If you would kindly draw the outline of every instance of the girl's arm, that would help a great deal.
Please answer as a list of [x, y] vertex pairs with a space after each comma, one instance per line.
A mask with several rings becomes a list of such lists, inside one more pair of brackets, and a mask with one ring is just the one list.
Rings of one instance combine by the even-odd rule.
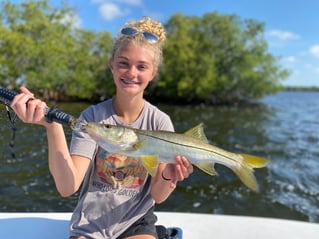
[[84, 157], [75, 155], [71, 156], [70, 155], [68, 147], [64, 133], [62, 125], [53, 122], [51, 127], [46, 127], [48, 143], [48, 154], [49, 168], [52, 175], [55, 181], [56, 186], [61, 196], [66, 197], [71, 195], [76, 192], [79, 188], [82, 182], [86, 172], [89, 166], [90, 160]]
[[64, 131], [62, 125], [55, 123], [48, 123], [45, 119], [45, 112], [47, 107], [46, 103], [39, 99], [35, 99], [32, 93], [26, 87], [21, 87], [21, 94], [17, 95], [11, 103], [11, 107], [22, 121], [26, 123], [36, 124], [44, 126], [46, 128], [48, 143], [48, 158], [50, 171], [53, 176], [57, 188], [60, 194], [65, 197], [71, 195], [77, 191], [80, 186], [89, 165], [90, 161], [88, 158], [77, 156], [71, 156], [68, 147]]
[[171, 164], [163, 163], [159, 164], [158, 169], [156, 175], [152, 178], [151, 189], [151, 194], [156, 203], [161, 203], [166, 200], [169, 196], [174, 190], [178, 181], [182, 181], [190, 175], [193, 171], [193, 166], [185, 157], [181, 156], [176, 156], [176, 164]]

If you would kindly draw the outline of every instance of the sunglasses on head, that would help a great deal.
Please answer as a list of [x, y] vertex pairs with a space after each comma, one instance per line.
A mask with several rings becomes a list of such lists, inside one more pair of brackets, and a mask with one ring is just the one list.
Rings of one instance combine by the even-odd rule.
[[143, 35], [144, 39], [145, 39], [149, 42], [153, 44], [158, 42], [159, 40], [158, 36], [155, 35], [155, 34], [145, 31], [135, 28], [131, 27], [127, 27], [122, 29], [121, 30], [121, 34], [127, 36], [134, 36], [140, 33]]

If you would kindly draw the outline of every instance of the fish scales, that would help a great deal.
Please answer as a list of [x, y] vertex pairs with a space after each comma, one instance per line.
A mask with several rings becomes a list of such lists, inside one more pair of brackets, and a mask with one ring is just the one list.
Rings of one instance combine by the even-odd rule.
[[[199, 161], [204, 160], [208, 160], [213, 158], [219, 161], [215, 163], [225, 164], [223, 160], [229, 160], [228, 164], [229, 163], [233, 163], [234, 166], [239, 166], [242, 159], [243, 158], [239, 155], [234, 154], [205, 143], [201, 140], [187, 135], [177, 134], [172, 132], [154, 131], [149, 131], [147, 132], [139, 130], [134, 130], [137, 134], [140, 141], [145, 141], [145, 145], [143, 145], [143, 149], [147, 149], [145, 153], [150, 153], [150, 152], [154, 154], [158, 151], [158, 147], [164, 149], [162, 153], [163, 154], [167, 155], [166, 159], [170, 162], [174, 162], [174, 155], [180, 154], [188, 158], [194, 164]], [[144, 150], [140, 149], [136, 151], [137, 155]], [[158, 146], [162, 143], [162, 147]], [[226, 154], [232, 154], [229, 156]], [[234, 160], [235, 157], [238, 160]]]

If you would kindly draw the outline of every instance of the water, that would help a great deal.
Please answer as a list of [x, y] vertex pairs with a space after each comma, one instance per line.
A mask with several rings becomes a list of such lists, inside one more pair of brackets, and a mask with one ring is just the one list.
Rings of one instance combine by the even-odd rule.
[[[260, 187], [260, 193], [253, 192], [246, 188], [231, 171], [221, 165], [216, 165], [217, 177], [212, 177], [196, 169], [192, 176], [183, 182], [178, 184], [177, 188], [166, 202], [157, 206], [157, 210], [164, 211], [195, 212], [280, 218], [314, 222], [319, 222], [319, 92], [282, 92], [278, 95], [266, 97], [257, 104], [243, 107], [182, 106], [159, 105], [160, 108], [171, 115], [177, 131], [182, 132], [201, 122], [205, 124], [205, 131], [210, 142], [217, 146], [233, 152], [243, 152], [268, 158], [270, 162], [267, 168], [257, 169], [255, 173]], [[10, 126], [6, 117], [5, 107], [0, 106], [0, 113], [0, 211], [6, 212], [21, 211], [25, 212], [72, 211], [76, 203], [77, 195], [67, 198], [61, 198], [56, 191], [52, 178], [48, 170], [46, 137], [45, 130], [38, 126], [24, 124], [18, 121], [14, 150], [15, 158], [11, 157], [12, 151], [9, 145], [11, 135]], [[59, 104], [60, 108], [76, 116], [88, 105], [79, 102], [78, 104]], [[71, 131], [66, 128], [66, 136], [69, 140]]]

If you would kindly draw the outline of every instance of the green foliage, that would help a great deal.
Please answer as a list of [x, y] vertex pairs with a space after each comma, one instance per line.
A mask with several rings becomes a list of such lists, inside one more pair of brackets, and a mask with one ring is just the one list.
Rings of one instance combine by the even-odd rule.
[[31, 1], [18, 4], [11, 4], [10, 1], [2, 3], [1, 8], [0, 37], [1, 41], [0, 48], [0, 83], [15, 89], [18, 85], [25, 84], [31, 89], [36, 90], [42, 93], [44, 97], [57, 99], [70, 98], [90, 99], [96, 97], [104, 89], [103, 95], [108, 93], [112, 93], [109, 86], [103, 87], [102, 82], [108, 82], [111, 80], [106, 78], [106, 63], [105, 59], [109, 51], [112, 39], [110, 33], [106, 32], [101, 32], [97, 34], [92, 31], [86, 31], [72, 27], [72, 21], [67, 21], [74, 13], [72, 9], [67, 6], [59, 8], [53, 8], [48, 5], [48, 1], [45, 0], [41, 1]]
[[217, 12], [205, 14], [202, 18], [185, 16], [179, 14], [173, 15], [166, 25], [168, 39], [164, 54], [165, 58], [164, 66], [161, 72], [161, 78], [157, 85], [156, 93], [157, 97], [174, 98], [181, 98], [185, 101], [203, 101], [215, 103], [234, 103], [251, 99], [260, 98], [267, 94], [276, 92], [281, 89], [280, 81], [288, 76], [288, 72], [280, 67], [277, 62], [277, 59], [267, 52], [267, 44], [263, 37], [264, 25], [254, 20], [241, 20], [237, 15], [219, 15]]
[[[268, 53], [267, 44], [263, 37], [264, 27], [262, 23], [249, 19], [242, 20], [237, 15], [223, 15], [213, 12], [200, 17], [184, 16], [180, 14], [173, 15], [165, 25], [168, 37], [167, 44], [164, 49], [164, 64], [154, 87], [150, 87], [147, 92], [148, 96], [158, 99], [178, 100], [183, 102], [200, 101], [211, 103], [235, 103], [252, 99], [260, 98], [267, 94], [276, 92], [281, 89], [281, 81], [287, 77], [289, 73], [278, 64], [279, 59]], [[82, 99], [97, 100], [114, 95], [113, 81], [110, 73], [107, 69], [107, 61], [110, 54], [112, 39], [110, 32], [95, 32], [74, 27], [71, 20], [75, 10], [65, 4], [55, 8], [48, 5], [49, 0], [39, 0], [13, 4], [8, 1], [2, 2], [0, 10], [0, 85], [17, 89], [21, 84], [25, 84], [36, 93], [41, 94], [46, 98], [58, 100]]]

